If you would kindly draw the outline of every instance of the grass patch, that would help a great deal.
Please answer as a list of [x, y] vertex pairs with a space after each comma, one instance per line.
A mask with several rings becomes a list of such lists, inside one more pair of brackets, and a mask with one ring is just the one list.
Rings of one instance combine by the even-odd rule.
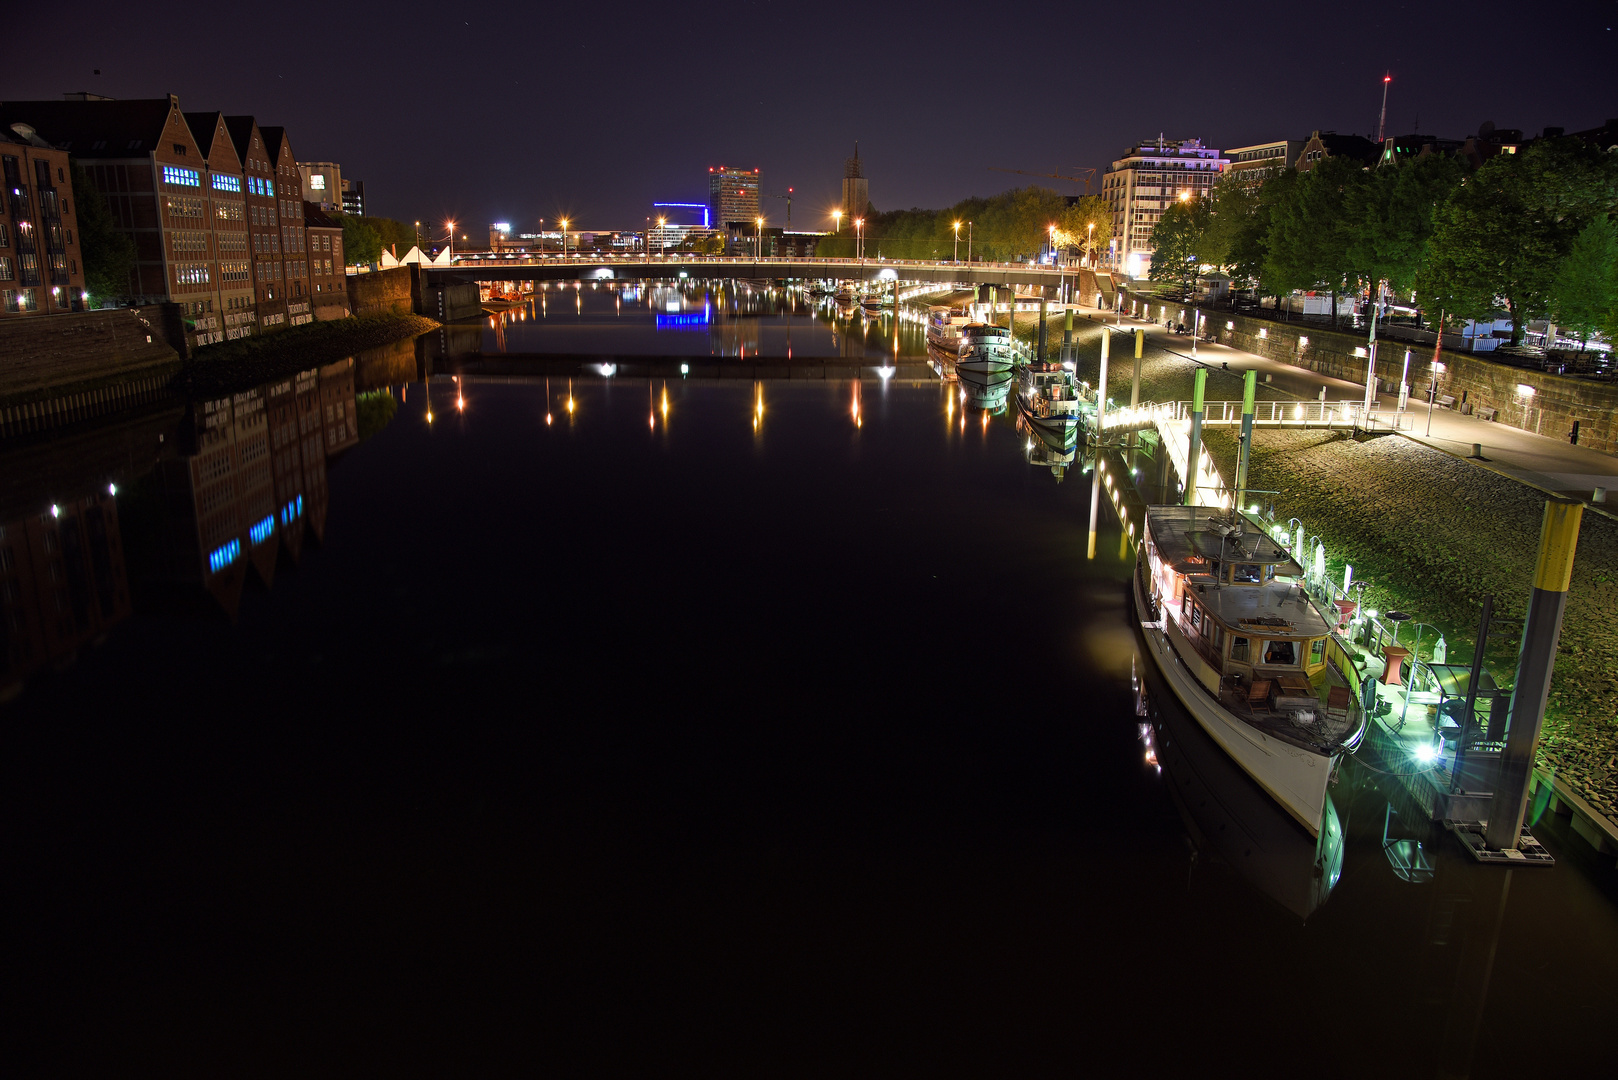
[[435, 320], [416, 315], [394, 313], [312, 323], [274, 333], [210, 345], [197, 350], [176, 379], [174, 388], [190, 393], [204, 394], [225, 392], [247, 385], [254, 385], [312, 367], [341, 360], [363, 350], [418, 336], [440, 326]]

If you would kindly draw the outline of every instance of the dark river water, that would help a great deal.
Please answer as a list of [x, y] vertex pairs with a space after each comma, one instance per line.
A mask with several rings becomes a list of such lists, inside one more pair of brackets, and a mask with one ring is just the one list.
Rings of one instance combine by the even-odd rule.
[[[11, 1075], [383, 1076], [594, 1075], [1069, 1075], [1510, 1076], [1608, 1073], [1618, 997], [1615, 870], [1550, 814], [1536, 831], [1561, 860], [1552, 870], [1477, 868], [1441, 830], [1389, 814], [1389, 780], [1356, 759], [1331, 791], [1345, 841], [1323, 853], [1217, 752], [1140, 670], [1125, 590], [1132, 559], [1105, 495], [1090, 548], [1092, 466], [1043, 467], [1011, 419], [965, 408], [954, 386], [912, 378], [630, 378], [591, 371], [454, 382], [476, 356], [341, 363], [212, 402], [160, 399], [120, 415], [0, 442], [11, 625], [3, 723], [6, 1055]], [[683, 296], [552, 290], [536, 314], [481, 329], [482, 352], [740, 358], [739, 341], [779, 359], [788, 329], [802, 356], [893, 357], [892, 334], [743, 289], [729, 315], [719, 292], [692, 285]], [[1419, 841], [1432, 873], [1402, 876], [1395, 864]], [[898, 356], [915, 371], [921, 340], [907, 325]], [[707, 302], [708, 323], [656, 326]]]

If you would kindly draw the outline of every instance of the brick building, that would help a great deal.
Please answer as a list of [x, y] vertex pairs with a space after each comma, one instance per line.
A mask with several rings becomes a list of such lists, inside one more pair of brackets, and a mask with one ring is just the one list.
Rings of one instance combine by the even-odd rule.
[[261, 127], [260, 131], [275, 174], [276, 199], [287, 294], [288, 319], [293, 326], [314, 321], [307, 239], [302, 194], [302, 176], [284, 127]]
[[84, 308], [84, 281], [72, 207], [68, 154], [52, 147], [26, 123], [18, 121], [0, 130], [0, 164], [3, 168], [5, 198], [0, 201], [0, 317], [56, 313]]
[[282, 249], [277, 174], [260, 129], [252, 116], [232, 116], [224, 118], [234, 147], [243, 167], [244, 195], [259, 332], [267, 332], [289, 326], [287, 304], [288, 294]]
[[308, 239], [310, 279], [312, 283], [315, 318], [321, 321], [344, 317], [350, 313], [347, 294], [345, 265], [343, 260], [342, 227], [315, 204], [305, 202], [304, 219]]
[[243, 170], [221, 112], [188, 113], [183, 114], [196, 142], [203, 152], [205, 165], [203, 191], [208, 201], [207, 216], [213, 227], [209, 238], [215, 294], [215, 312], [194, 318], [195, 345], [203, 345], [253, 334], [256, 318], [244, 195]]

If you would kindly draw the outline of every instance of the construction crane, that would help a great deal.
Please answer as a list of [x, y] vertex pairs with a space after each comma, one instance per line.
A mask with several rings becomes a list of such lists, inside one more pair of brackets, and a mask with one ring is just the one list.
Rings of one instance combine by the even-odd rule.
[[1085, 190], [1085, 195], [1089, 196], [1091, 179], [1097, 171], [1093, 168], [1080, 168], [1076, 170], [1080, 176], [1067, 176], [1059, 174], [1044, 174], [1020, 170], [996, 167], [989, 167], [991, 171], [997, 171], [1069, 181], [1077, 183], [1083, 182]]
[[787, 207], [786, 222], [786, 230], [790, 232], [791, 199], [794, 189], [790, 186], [785, 194], [779, 194], [767, 193], [771, 197], [782, 199], [786, 200]]

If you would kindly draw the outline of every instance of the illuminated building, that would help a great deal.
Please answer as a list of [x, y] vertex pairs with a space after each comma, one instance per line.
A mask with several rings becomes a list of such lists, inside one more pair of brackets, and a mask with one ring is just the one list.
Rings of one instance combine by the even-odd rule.
[[0, 317], [56, 313], [84, 308], [84, 282], [72, 208], [72, 193], [67, 152], [53, 148], [26, 123], [14, 122], [9, 129], [0, 128], [0, 163], [3, 167], [5, 198], [0, 200]]
[[256, 313], [242, 166], [221, 112], [183, 113], [207, 167], [202, 192], [206, 200], [204, 211], [211, 228], [209, 237], [212, 278], [215, 284], [215, 299], [213, 311], [193, 316], [195, 346], [251, 335], [256, 322]]
[[[0, 102], [0, 128], [20, 123], [32, 126], [46, 142], [74, 158], [105, 198], [117, 227], [135, 243], [136, 258], [121, 297], [139, 304], [180, 303], [187, 317], [205, 322], [218, 310], [219, 292], [213, 253], [209, 170], [205, 148], [198, 143], [174, 95], [159, 99], [118, 101], [77, 94], [68, 100]], [[64, 173], [61, 200], [72, 195]]]
[[275, 174], [278, 190], [276, 201], [286, 286], [288, 320], [294, 326], [314, 321], [307, 237], [301, 194], [301, 175], [285, 129], [281, 127], [261, 127], [260, 131]]
[[722, 166], [709, 169], [709, 206], [714, 227], [723, 229], [744, 228], [751, 231], [760, 215], [759, 188], [759, 170], [735, 169]]
[[321, 322], [350, 315], [346, 283], [342, 226], [314, 204], [304, 203], [304, 218], [309, 250], [308, 260], [315, 318]]
[[303, 202], [315, 204], [320, 210], [327, 212], [343, 212], [343, 184], [340, 165], [332, 162], [307, 162], [298, 165], [301, 178]]
[[365, 216], [365, 188], [364, 181], [358, 180], [342, 179], [341, 184], [341, 195], [342, 209], [344, 213], [360, 216]]
[[1161, 137], [1156, 141], [1139, 143], [1110, 165], [1103, 179], [1102, 195], [1110, 205], [1120, 267], [1132, 277], [1143, 277], [1149, 264], [1152, 250], [1150, 234], [1164, 211], [1176, 198], [1199, 198], [1207, 195], [1230, 162], [1218, 150], [1204, 147], [1198, 138], [1172, 142]]

